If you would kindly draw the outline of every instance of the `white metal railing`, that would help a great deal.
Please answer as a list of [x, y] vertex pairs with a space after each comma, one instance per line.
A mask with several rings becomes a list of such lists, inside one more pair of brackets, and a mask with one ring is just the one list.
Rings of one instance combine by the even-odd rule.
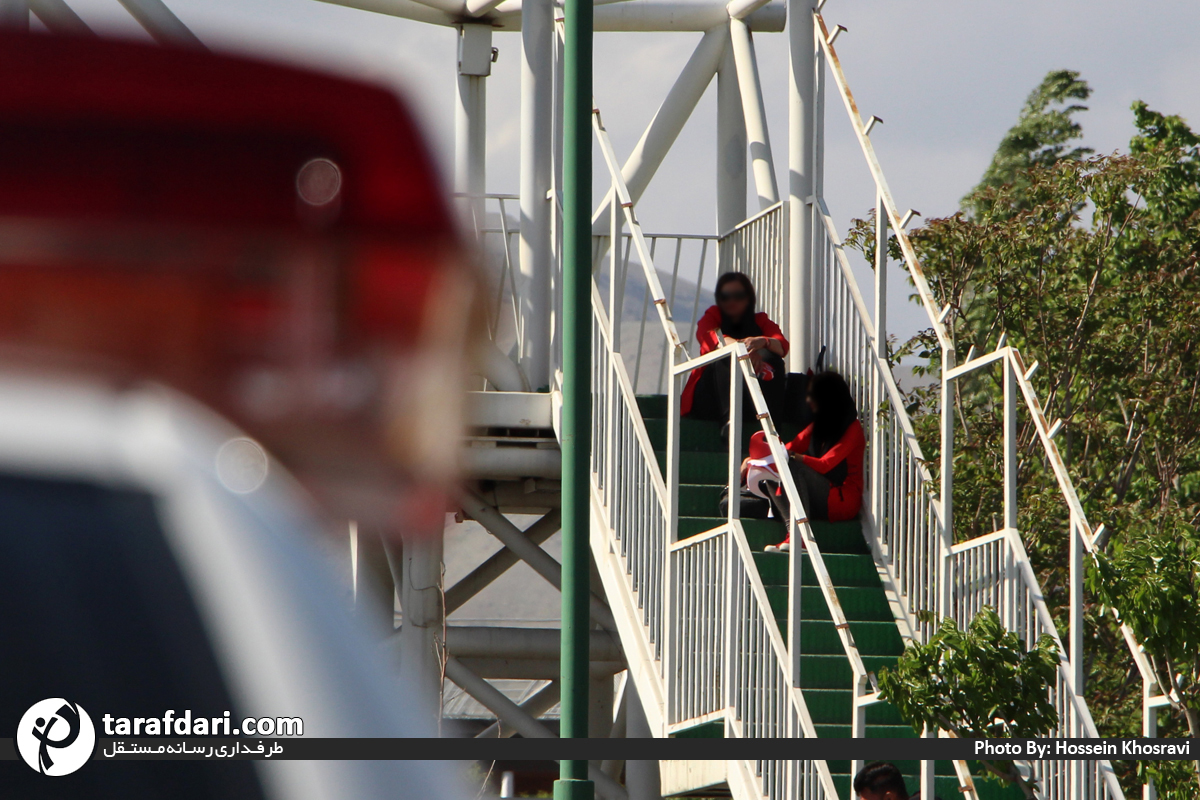
[[[666, 728], [723, 718], [727, 734], [737, 736], [812, 736], [816, 734], [797, 681], [801, 547], [792, 553], [793, 646], [789, 649], [780, 633], [737, 516], [740, 478], [741, 392], [745, 380], [772, 450], [783, 464], [783, 447], [749, 366], [749, 355], [740, 341], [690, 361], [672, 317], [670, 302], [662, 288], [650, 246], [638, 222], [611, 145], [597, 110], [592, 123], [612, 180], [610, 241], [618, 241], [616, 215], [620, 214], [645, 279], [647, 305], [657, 308], [659, 336], [669, 365], [666, 479], [659, 471], [622, 354], [615, 346], [615, 317], [605, 315], [599, 286], [593, 281], [594, 330], [593, 403], [595, 423], [592, 465], [593, 483], [640, 608], [642, 626], [660, 659], [661, 679], [667, 694]], [[732, 407], [729, 463], [730, 517], [724, 530], [676, 545], [679, 443], [678, 394], [682, 378], [693, 366], [731, 358]], [[864, 693], [867, 678], [789, 472], [781, 476], [793, 510], [789, 526], [797, 542], [803, 541], [856, 675], [856, 698]], [[808, 765], [766, 761], [745, 766], [759, 779], [762, 795], [781, 800], [796, 782], [806, 785], [812, 798], [836, 798], [827, 763]], [[620, 310], [618, 280], [609, 279], [607, 309]], [[611, 276], [619, 276], [620, 248], [610, 248]], [[861, 735], [866, 712], [857, 702], [853, 723]]]
[[[792, 686], [787, 647], [776, 621], [740, 522], [736, 519], [719, 529], [680, 541], [671, 547], [672, 599], [671, 663], [676, 677], [668, 686], [668, 730], [673, 731], [707, 722], [722, 722], [729, 737], [770, 738], [816, 737], [816, 731], [799, 690]], [[770, 799], [805, 798], [834, 800], [837, 796], [826, 761], [758, 761], [743, 765], [751, 774], [757, 795]]]
[[[783, 651], [793, 686], [799, 686], [801, 569], [805, 558], [809, 561], [853, 673], [852, 736], [865, 736], [865, 709], [876, 697], [868, 691], [869, 677], [852, 635], [790, 471], [785, 468], [780, 471], [781, 482], [789, 503], [790, 517], [784, 521], [795, 545], [791, 552], [789, 649]], [[680, 456], [678, 436], [669, 435], [678, 429], [679, 412], [676, 403], [683, 381], [691, 371], [726, 358], [730, 359], [730, 415], [728, 451], [728, 526], [734, 526], [739, 516], [742, 421], [741, 401], [743, 383], [750, 392], [754, 412], [777, 464], [787, 465], [789, 459], [782, 440], [777, 432], [752, 369], [749, 354], [742, 342], [732, 342], [708, 354], [674, 365], [668, 398], [669, 430], [666, 485], [670, 496], [677, 497], [679, 483], [678, 470]], [[754, 631], [729, 629], [730, 647], [750, 648], [755, 654], [744, 657], [757, 658], [769, 650]], [[751, 726], [769, 724], [774, 706], [764, 706], [757, 721], [746, 723]], [[758, 580], [752, 557], [747, 554], [745, 559]]]
[[[857, 391], [874, 399], [868, 515], [877, 553], [901, 596], [901, 603], [918, 640], [929, 634], [912, 616], [917, 610], [930, 609], [955, 618], [963, 625], [984, 604], [995, 607], [1008, 627], [1032, 645], [1043, 632], [1057, 641], [1061, 664], [1050, 693], [1060, 714], [1059, 736], [1099, 736], [1078, 686], [1082, 680], [1082, 560], [1085, 552], [1093, 553], [1096, 534], [1088, 524], [1053, 438], [1057, 430], [1048, 425], [1029, 379], [1037, 365], [1027, 371], [1017, 352], [1001, 341], [995, 352], [957, 366], [954, 342], [945, 323], [953, 308], [938, 308], [904, 228], [911, 214], [899, 214], [820, 13], [814, 13], [816, 48], [830, 70], [875, 183], [877, 216], [876, 317], [882, 317], [887, 234], [890, 227], [903, 255], [903, 260], [941, 348], [941, 484], [935, 500], [932, 483], [886, 360], [883, 332], [876, 336], [827, 209], [818, 195], [814, 210], [824, 231], [824, 244], [817, 248], [818, 291], [826, 305], [821, 310], [822, 330], [848, 352], [831, 358], [859, 384]], [[954, 380], [996, 361], [1005, 364], [1005, 530], [958, 545], [953, 543], [953, 512]], [[1018, 392], [1031, 416], [1070, 515], [1068, 535], [1071, 546], [1071, 649], [1064, 648], [1016, 530], [1016, 408]], [[1044, 796], [1051, 798], [1125, 798], [1109, 762], [1046, 761], [1033, 768]], [[1146, 682], [1154, 676], [1127, 627], [1122, 630]]]
[[817, 205], [823, 237], [824, 257], [818, 260], [818, 295], [815, 302], [818, 341], [827, 346], [826, 366], [847, 377], [859, 408], [871, 410], [865, 421], [870, 437], [872, 458], [864, 465], [867, 495], [863, 513], [875, 539], [877, 557], [887, 566], [912, 633], [923, 642], [934, 626], [917, 618], [918, 610], [938, 611], [938, 556], [942, 534], [940, 506], [936, 499], [932, 479], [891, 369], [876, 351], [876, 333], [839, 236], [823, 199], [818, 198]]
[[[485, 305], [488, 331], [491, 338], [503, 352], [509, 352], [521, 339], [522, 316], [518, 299], [519, 291], [517, 284], [519, 236], [519, 196], [514, 194], [486, 194], [477, 206], [482, 208], [481, 220], [470, 220], [482, 261], [488, 294]], [[510, 216], [510, 210], [516, 211], [516, 216]], [[466, 195], [456, 195], [461, 201]]]
[[664, 635], [664, 565], [668, 543], [667, 492], [621, 355], [612, 349], [610, 323], [600, 302], [599, 291], [593, 281], [592, 374], [592, 415], [591, 470], [593, 487], [605, 512], [615, 552], [620, 556], [640, 610], [641, 622], [655, 657], [661, 658]]
[[719, 273], [739, 271], [748, 275], [756, 288], [758, 299], [757, 311], [764, 312], [784, 330], [789, 330], [788, 280], [788, 214], [785, 200], [772, 205], [734, 227], [719, 238]]
[[[651, 259], [664, 266], [659, 276], [671, 315], [682, 331], [694, 331], [701, 314], [711, 303], [708, 296], [720, 274], [731, 271], [742, 271], [752, 279], [758, 293], [758, 309], [788, 330], [787, 243], [787, 205], [780, 201], [721, 235], [642, 233]], [[651, 317], [651, 295], [641, 277], [640, 259], [631, 234], [618, 219], [617, 248], [608, 247], [613, 234], [593, 236], [592, 269], [609, 314], [622, 322], [614, 334], [615, 350], [626, 354], [631, 364], [631, 380], [638, 393], [663, 393], [669, 370], [666, 350], [661, 346], [662, 337]], [[699, 355], [699, 342], [684, 341], [691, 356]]]
[[[664, 393], [668, 367], [668, 351], [663, 345], [661, 326], [652, 318], [652, 298], [644, 279], [644, 268], [630, 232], [617, 230], [617, 248], [608, 247], [613, 236], [593, 235], [592, 269], [608, 314], [619, 325], [613, 330], [614, 349], [627, 355], [633, 387], [640, 393]], [[704, 297], [711, 292], [717, 273], [716, 235], [642, 233], [649, 255], [656, 263], [670, 266], [669, 275], [664, 267], [659, 277], [671, 315], [686, 330], [692, 330], [709, 302]], [[698, 343], [688, 341], [689, 350], [698, 354]]]

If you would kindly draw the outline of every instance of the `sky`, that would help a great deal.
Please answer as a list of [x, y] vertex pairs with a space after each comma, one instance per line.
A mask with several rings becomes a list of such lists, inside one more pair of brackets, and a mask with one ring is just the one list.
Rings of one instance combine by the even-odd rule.
[[[871, 135], [898, 206], [918, 210], [927, 218], [951, 214], [983, 172], [1004, 132], [1012, 125], [1026, 96], [1050, 69], [1077, 69], [1095, 91], [1081, 120], [1086, 144], [1102, 154], [1125, 148], [1132, 133], [1130, 105], [1136, 99], [1200, 125], [1200, 3], [1195, 0], [1005, 0], [828, 0], [822, 12], [828, 24], [847, 26], [836, 47], [862, 114], [885, 120]], [[455, 40], [452, 30], [309, 0], [166, 0], [177, 15], [213, 49], [252, 53], [388, 84], [412, 100], [446, 172], [452, 155]], [[595, 94], [619, 158], [627, 156], [701, 36], [697, 33], [601, 33], [595, 40]], [[647, 231], [712, 233], [715, 221], [715, 106], [715, 80], [637, 208]], [[488, 87], [488, 191], [517, 192], [519, 33], [497, 33], [493, 43], [501, 51]], [[826, 199], [836, 222], [844, 231], [852, 217], [866, 215], [874, 200], [870, 179], [840, 102], [830, 86], [826, 115]], [[755, 39], [772, 143], [782, 186], [786, 164], [786, 34], [759, 34]], [[116, 0], [69, 0], [69, 4], [98, 31], [146, 38]], [[904, 334], [921, 326], [923, 312], [907, 306], [907, 290], [898, 271], [890, 281], [889, 306], [893, 331]]]

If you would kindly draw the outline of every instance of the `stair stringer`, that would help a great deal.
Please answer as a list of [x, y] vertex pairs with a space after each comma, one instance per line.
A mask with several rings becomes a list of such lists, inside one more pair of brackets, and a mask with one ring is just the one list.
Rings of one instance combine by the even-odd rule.
[[653, 648], [641, 619], [638, 599], [628, 580], [626, 567], [611, 545], [617, 540], [599, 500], [598, 492], [593, 485], [591, 493], [590, 543], [593, 556], [612, 613], [630, 677], [634, 683], [650, 729], [658, 737], [666, 737], [666, 719], [665, 688], [663, 681], [661, 661], [654, 656]]

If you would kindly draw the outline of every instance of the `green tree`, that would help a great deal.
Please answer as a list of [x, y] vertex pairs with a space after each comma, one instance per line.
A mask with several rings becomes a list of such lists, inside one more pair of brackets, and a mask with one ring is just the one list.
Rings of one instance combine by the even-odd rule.
[[1060, 70], [1050, 72], [1026, 100], [1017, 122], [1003, 138], [979, 185], [963, 199], [963, 207], [978, 213], [989, 205], [987, 189], [1011, 186], [1019, 199], [1029, 171], [1038, 166], [1050, 166], [1062, 159], [1079, 160], [1093, 151], [1089, 148], [1078, 147], [1068, 150], [1068, 143], [1083, 136], [1081, 125], [1072, 117], [1087, 107], [1069, 101], [1087, 99], [1091, 93], [1090, 87], [1075, 71]]
[[[1161, 692], [1170, 699], [1172, 709], [1184, 718], [1192, 738], [1200, 738], [1200, 613], [1196, 610], [1200, 591], [1200, 539], [1194, 525], [1183, 524], [1176, 515], [1166, 515], [1129, 520], [1110, 553], [1102, 554], [1089, 576], [1089, 587], [1104, 602], [1117, 608], [1145, 649]], [[1196, 780], [1200, 786], [1200, 763], [1194, 762]]]
[[[1057, 442], [1090, 520], [1114, 531], [1112, 551], [1098, 564], [1085, 610], [1085, 692], [1101, 731], [1107, 735], [1138, 735], [1141, 682], [1118, 630], [1102, 607], [1117, 608], [1164, 672], [1195, 688], [1198, 647], [1194, 633], [1155, 637], [1153, 632], [1179, 628], [1184, 609], [1193, 620], [1200, 612], [1194, 564], [1200, 512], [1200, 139], [1181, 118], [1155, 112], [1139, 101], [1133, 107], [1136, 130], [1128, 153], [1093, 158], [1064, 146], [1078, 131], [1069, 106], [1055, 125], [1028, 124], [1034, 130], [1050, 129], [1043, 146], [1010, 133], [1005, 143], [1025, 141], [1023, 158], [1015, 144], [964, 202], [967, 211], [929, 222], [911, 237], [938, 303], [953, 307], [948, 322], [960, 359], [974, 346], [981, 354], [995, 347], [1000, 335], [1042, 366], [1033, 378], [1048, 418], [1066, 422]], [[1002, 501], [1002, 389], [998, 369], [957, 382], [955, 396], [955, 539], [960, 541], [998, 528]], [[1052, 612], [1065, 626], [1068, 550], [1066, 509], [1028, 415], [1019, 426], [1019, 527]], [[916, 388], [906, 400], [927, 453], [939, 450], [937, 387]], [[940, 352], [931, 329], [894, 348], [893, 362], [912, 359], [918, 374], [938, 371]], [[1162, 735], [1196, 735], [1197, 694], [1181, 690], [1161, 728]], [[857, 220], [847, 240], [872, 257], [872, 223]], [[1175, 587], [1177, 595], [1151, 602], [1146, 586]], [[1053, 72], [1025, 109], [1038, 108], [1042, 96]], [[1148, 552], [1179, 553], [1172, 557], [1143, 557]], [[1122, 776], [1131, 789], [1135, 778], [1131, 770]]]
[[[942, 729], [963, 738], [1032, 738], [1047, 735], [1058, 723], [1058, 714], [1048, 695], [1048, 686], [1054, 679], [1059, 662], [1058, 649], [1052, 637], [1044, 634], [1030, 650], [1016, 635], [1006, 630], [994, 609], [985, 606], [964, 630], [960, 630], [953, 619], [945, 618], [926, 644], [909, 646], [892, 669], [884, 669], [879, 676], [881, 697], [893, 704], [918, 734], [926, 727]], [[1027, 797], [1033, 797], [1034, 785], [1013, 761], [981, 760], [989, 777], [1019, 786]]]

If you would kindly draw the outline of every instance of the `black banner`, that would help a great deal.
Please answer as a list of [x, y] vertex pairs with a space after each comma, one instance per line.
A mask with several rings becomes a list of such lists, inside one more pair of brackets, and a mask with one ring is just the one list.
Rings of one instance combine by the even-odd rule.
[[[1054, 760], [1194, 760], [1200, 758], [1200, 740], [1178, 739], [997, 739], [987, 740], [903, 738], [893, 739], [722, 739], [718, 738], [634, 739], [422, 739], [286, 738], [282, 739], [228, 738], [102, 738], [97, 740], [93, 760], [155, 759], [160, 760], [265, 759], [300, 760], [723, 760], [970, 760], [981, 759]], [[17, 759], [13, 738], [0, 739], [0, 761]]]

